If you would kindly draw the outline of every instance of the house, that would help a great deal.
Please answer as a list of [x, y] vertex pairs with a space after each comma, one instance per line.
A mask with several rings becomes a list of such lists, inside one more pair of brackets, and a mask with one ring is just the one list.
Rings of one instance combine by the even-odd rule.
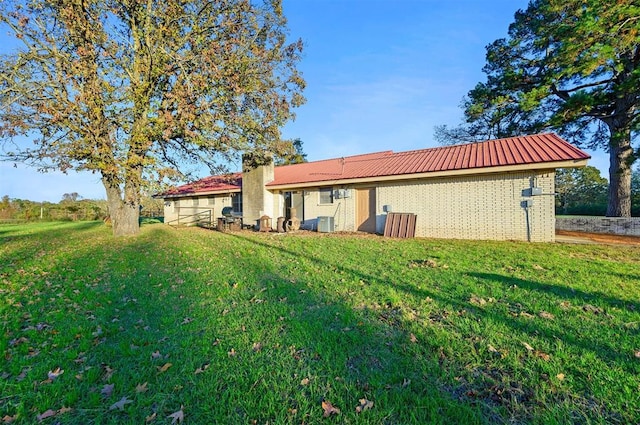
[[165, 223], [193, 221], [198, 213], [219, 217], [224, 206], [232, 206], [235, 213], [242, 216], [245, 224], [257, 224], [262, 215], [290, 218], [292, 208], [305, 229], [317, 229], [319, 216], [324, 231], [358, 231], [382, 234], [388, 212], [414, 213], [416, 217], [415, 235], [420, 237], [536, 241], [555, 241], [554, 187], [555, 168], [585, 167], [590, 156], [554, 134], [547, 133], [487, 141], [478, 143], [399, 152], [387, 151], [283, 166], [263, 165], [240, 174], [208, 177], [161, 194], [165, 201]]

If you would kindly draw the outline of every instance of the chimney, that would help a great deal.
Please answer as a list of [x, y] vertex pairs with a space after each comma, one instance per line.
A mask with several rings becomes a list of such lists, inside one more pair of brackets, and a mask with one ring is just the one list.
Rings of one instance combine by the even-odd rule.
[[244, 224], [252, 224], [257, 225], [259, 218], [263, 215], [267, 215], [273, 218], [274, 206], [274, 195], [266, 189], [266, 185], [274, 180], [274, 165], [271, 153], [253, 153], [243, 155], [243, 170], [242, 185], [243, 207], [243, 218]]

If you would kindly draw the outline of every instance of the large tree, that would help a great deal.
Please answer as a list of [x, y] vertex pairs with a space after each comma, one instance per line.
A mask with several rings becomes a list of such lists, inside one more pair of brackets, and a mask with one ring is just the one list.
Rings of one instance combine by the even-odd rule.
[[[206, 164], [212, 169], [241, 152], [279, 151], [291, 149], [291, 144], [281, 143], [280, 127], [293, 116], [292, 109], [305, 101], [301, 94], [305, 83], [296, 68], [302, 49], [301, 41], [288, 43], [286, 23], [279, 0], [252, 1], [248, 0], [146, 0], [16, 0], [0, 2], [0, 22], [22, 42], [16, 51], [0, 59], [0, 136], [5, 146], [4, 158], [29, 163], [42, 169], [87, 170], [99, 174], [105, 189], [115, 235], [137, 234], [141, 190], [147, 180], [158, 180], [179, 175], [178, 170], [192, 169]], [[31, 146], [24, 145], [24, 137], [34, 140]]]
[[640, 126], [640, 6], [636, 0], [532, 0], [526, 10], [517, 12], [506, 38], [497, 40], [487, 47], [487, 63], [484, 69], [488, 79], [470, 92], [464, 103], [466, 122], [457, 132], [440, 127], [440, 138], [463, 134], [465, 129], [475, 138], [487, 134], [500, 137], [515, 135], [521, 132], [552, 128], [584, 147], [605, 149], [610, 155], [609, 183], [607, 216], [629, 216], [631, 211], [630, 192], [631, 166], [638, 155], [631, 146]]

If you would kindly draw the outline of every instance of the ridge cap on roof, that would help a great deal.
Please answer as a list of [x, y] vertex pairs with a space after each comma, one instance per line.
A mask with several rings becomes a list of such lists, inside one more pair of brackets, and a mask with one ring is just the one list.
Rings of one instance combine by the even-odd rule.
[[358, 160], [365, 159], [362, 157], [374, 157], [378, 158], [382, 156], [389, 156], [395, 153], [391, 150], [387, 150], [383, 151], [369, 153], [359, 154], [347, 156], [328, 158], [317, 160], [299, 163], [294, 164], [276, 165], [275, 168], [299, 166], [314, 164], [325, 162], [329, 162], [343, 159], [347, 162], [354, 162], [352, 161], [348, 161], [358, 158]]
[[453, 145], [439, 146], [429, 147], [418, 149], [407, 150], [407, 151], [394, 152], [392, 156], [400, 156], [427, 151], [434, 151], [447, 150], [478, 145], [488, 144], [490, 143], [495, 144], [511, 140], [528, 139], [543, 136], [551, 136], [557, 139], [563, 140], [556, 134], [552, 132], [546, 132], [544, 133], [540, 133], [499, 138], [497, 139], [486, 139], [486, 140], [470, 142]]

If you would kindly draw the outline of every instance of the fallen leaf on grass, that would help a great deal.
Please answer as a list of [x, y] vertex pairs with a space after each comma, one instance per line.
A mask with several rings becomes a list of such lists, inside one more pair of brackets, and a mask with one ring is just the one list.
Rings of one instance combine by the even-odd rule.
[[166, 363], [162, 366], [161, 367], [157, 367], [158, 371], [158, 373], [163, 373], [167, 371], [171, 366], [172, 368], [172, 363], [168, 363], [170, 362]]
[[16, 380], [19, 382], [25, 379], [27, 374], [29, 370], [27, 369], [23, 369], [20, 374], [16, 377]]
[[185, 317], [181, 323], [181, 325], [187, 324], [192, 322], [195, 319], [188, 317], [186, 317], [186, 319]]
[[2, 422], [5, 424], [7, 424], [11, 423], [17, 419], [17, 414], [16, 414], [12, 416], [6, 415], [2, 418]]
[[305, 378], [301, 380], [300, 384], [304, 386], [305, 386], [309, 385], [310, 381], [308, 378]]
[[556, 375], [556, 377], [559, 381], [563, 381], [565, 379], [565, 375], [561, 373], [560, 373]]
[[149, 384], [146, 381], [145, 383], [136, 385], [136, 390], [135, 388], [136, 393], [143, 393], [149, 390], [148, 389], [147, 385]]
[[115, 371], [116, 370], [111, 368], [107, 365], [103, 365], [104, 374], [103, 378], [102, 376], [103, 381], [109, 381]]
[[374, 403], [364, 398], [359, 400], [359, 404], [356, 408], [356, 412], [359, 413], [370, 409], [373, 408]]
[[601, 308], [588, 304], [587, 304], [582, 307], [583, 311], [588, 312], [590, 312], [596, 314], [600, 314], [604, 313], [604, 310]]
[[525, 342], [521, 342], [523, 346], [528, 350], [526, 351], [534, 351], [534, 348], [532, 346]]
[[52, 381], [54, 380], [64, 373], [64, 370], [62, 370], [58, 367], [53, 371], [49, 371], [48, 374], [48, 378]]
[[101, 394], [105, 397], [110, 397], [112, 393], [114, 388], [114, 384], [105, 384], [101, 391]]
[[496, 348], [489, 344], [487, 348], [490, 353], [491, 353], [497, 357], [504, 358], [505, 356], [502, 352], [496, 349]]
[[546, 361], [549, 361], [551, 356], [548, 354], [538, 350], [535, 350], [534, 354], [538, 357]]
[[[37, 415], [36, 418], [37, 418], [39, 422], [41, 422], [45, 419], [53, 417], [60, 414], [63, 414], [72, 410], [71, 408], [66, 407], [62, 407], [62, 408], [56, 411], [49, 409], [41, 414]], [[13, 417], [14, 419], [18, 416], [17, 415]], [[3, 421], [4, 423], [4, 418], [3, 417]]]
[[9, 343], [10, 346], [15, 346], [28, 342], [28, 339], [25, 337], [21, 337], [19, 338], [10, 340]]
[[133, 403], [133, 401], [128, 399], [125, 395], [124, 397], [117, 402], [113, 404], [109, 407], [109, 410], [113, 410], [117, 409], [120, 410], [124, 410], [124, 407], [128, 404]]
[[542, 311], [538, 313], [539, 317], [546, 319], [552, 320], [556, 317], [554, 315], [550, 313], [545, 311]]
[[262, 343], [258, 342], [257, 342], [253, 344], [252, 348], [254, 352], [260, 352], [262, 349]]
[[237, 353], [236, 352], [234, 348], [233, 348], [228, 352], [228, 356], [231, 357], [235, 357]]
[[640, 359], [640, 350], [636, 350], [634, 353], [634, 356], [639, 359]]
[[160, 350], [157, 350], [151, 354], [151, 359], [154, 360], [152, 359], [157, 359], [161, 357], [162, 356], [160, 352], [158, 351]]
[[416, 336], [412, 333], [410, 335], [410, 341], [413, 343], [417, 343], [417, 341], [418, 341]]
[[48, 418], [53, 417], [57, 414], [57, 412], [51, 409], [49, 409], [47, 410], [41, 414], [38, 414], [36, 417], [39, 422], [43, 421], [43, 420]]
[[172, 418], [172, 424], [178, 423], [182, 423], [184, 419], [183, 405], [182, 407], [181, 405], [181, 409], [169, 415], [168, 414], [168, 418]]
[[208, 363], [207, 363], [202, 366], [196, 369], [196, 372], [195, 370], [194, 374], [198, 374], [202, 373], [209, 368], [210, 364]]
[[487, 302], [486, 300], [480, 297], [474, 295], [470, 298], [469, 302], [473, 304], [481, 306], [486, 304]]
[[336, 415], [340, 414], [340, 409], [339, 409], [335, 407], [328, 401], [323, 400], [322, 403], [322, 407], [324, 412], [323, 415], [324, 417], [328, 417], [335, 414]]
[[155, 420], [157, 416], [157, 413], [155, 412], [145, 418], [145, 423], [149, 423]]

